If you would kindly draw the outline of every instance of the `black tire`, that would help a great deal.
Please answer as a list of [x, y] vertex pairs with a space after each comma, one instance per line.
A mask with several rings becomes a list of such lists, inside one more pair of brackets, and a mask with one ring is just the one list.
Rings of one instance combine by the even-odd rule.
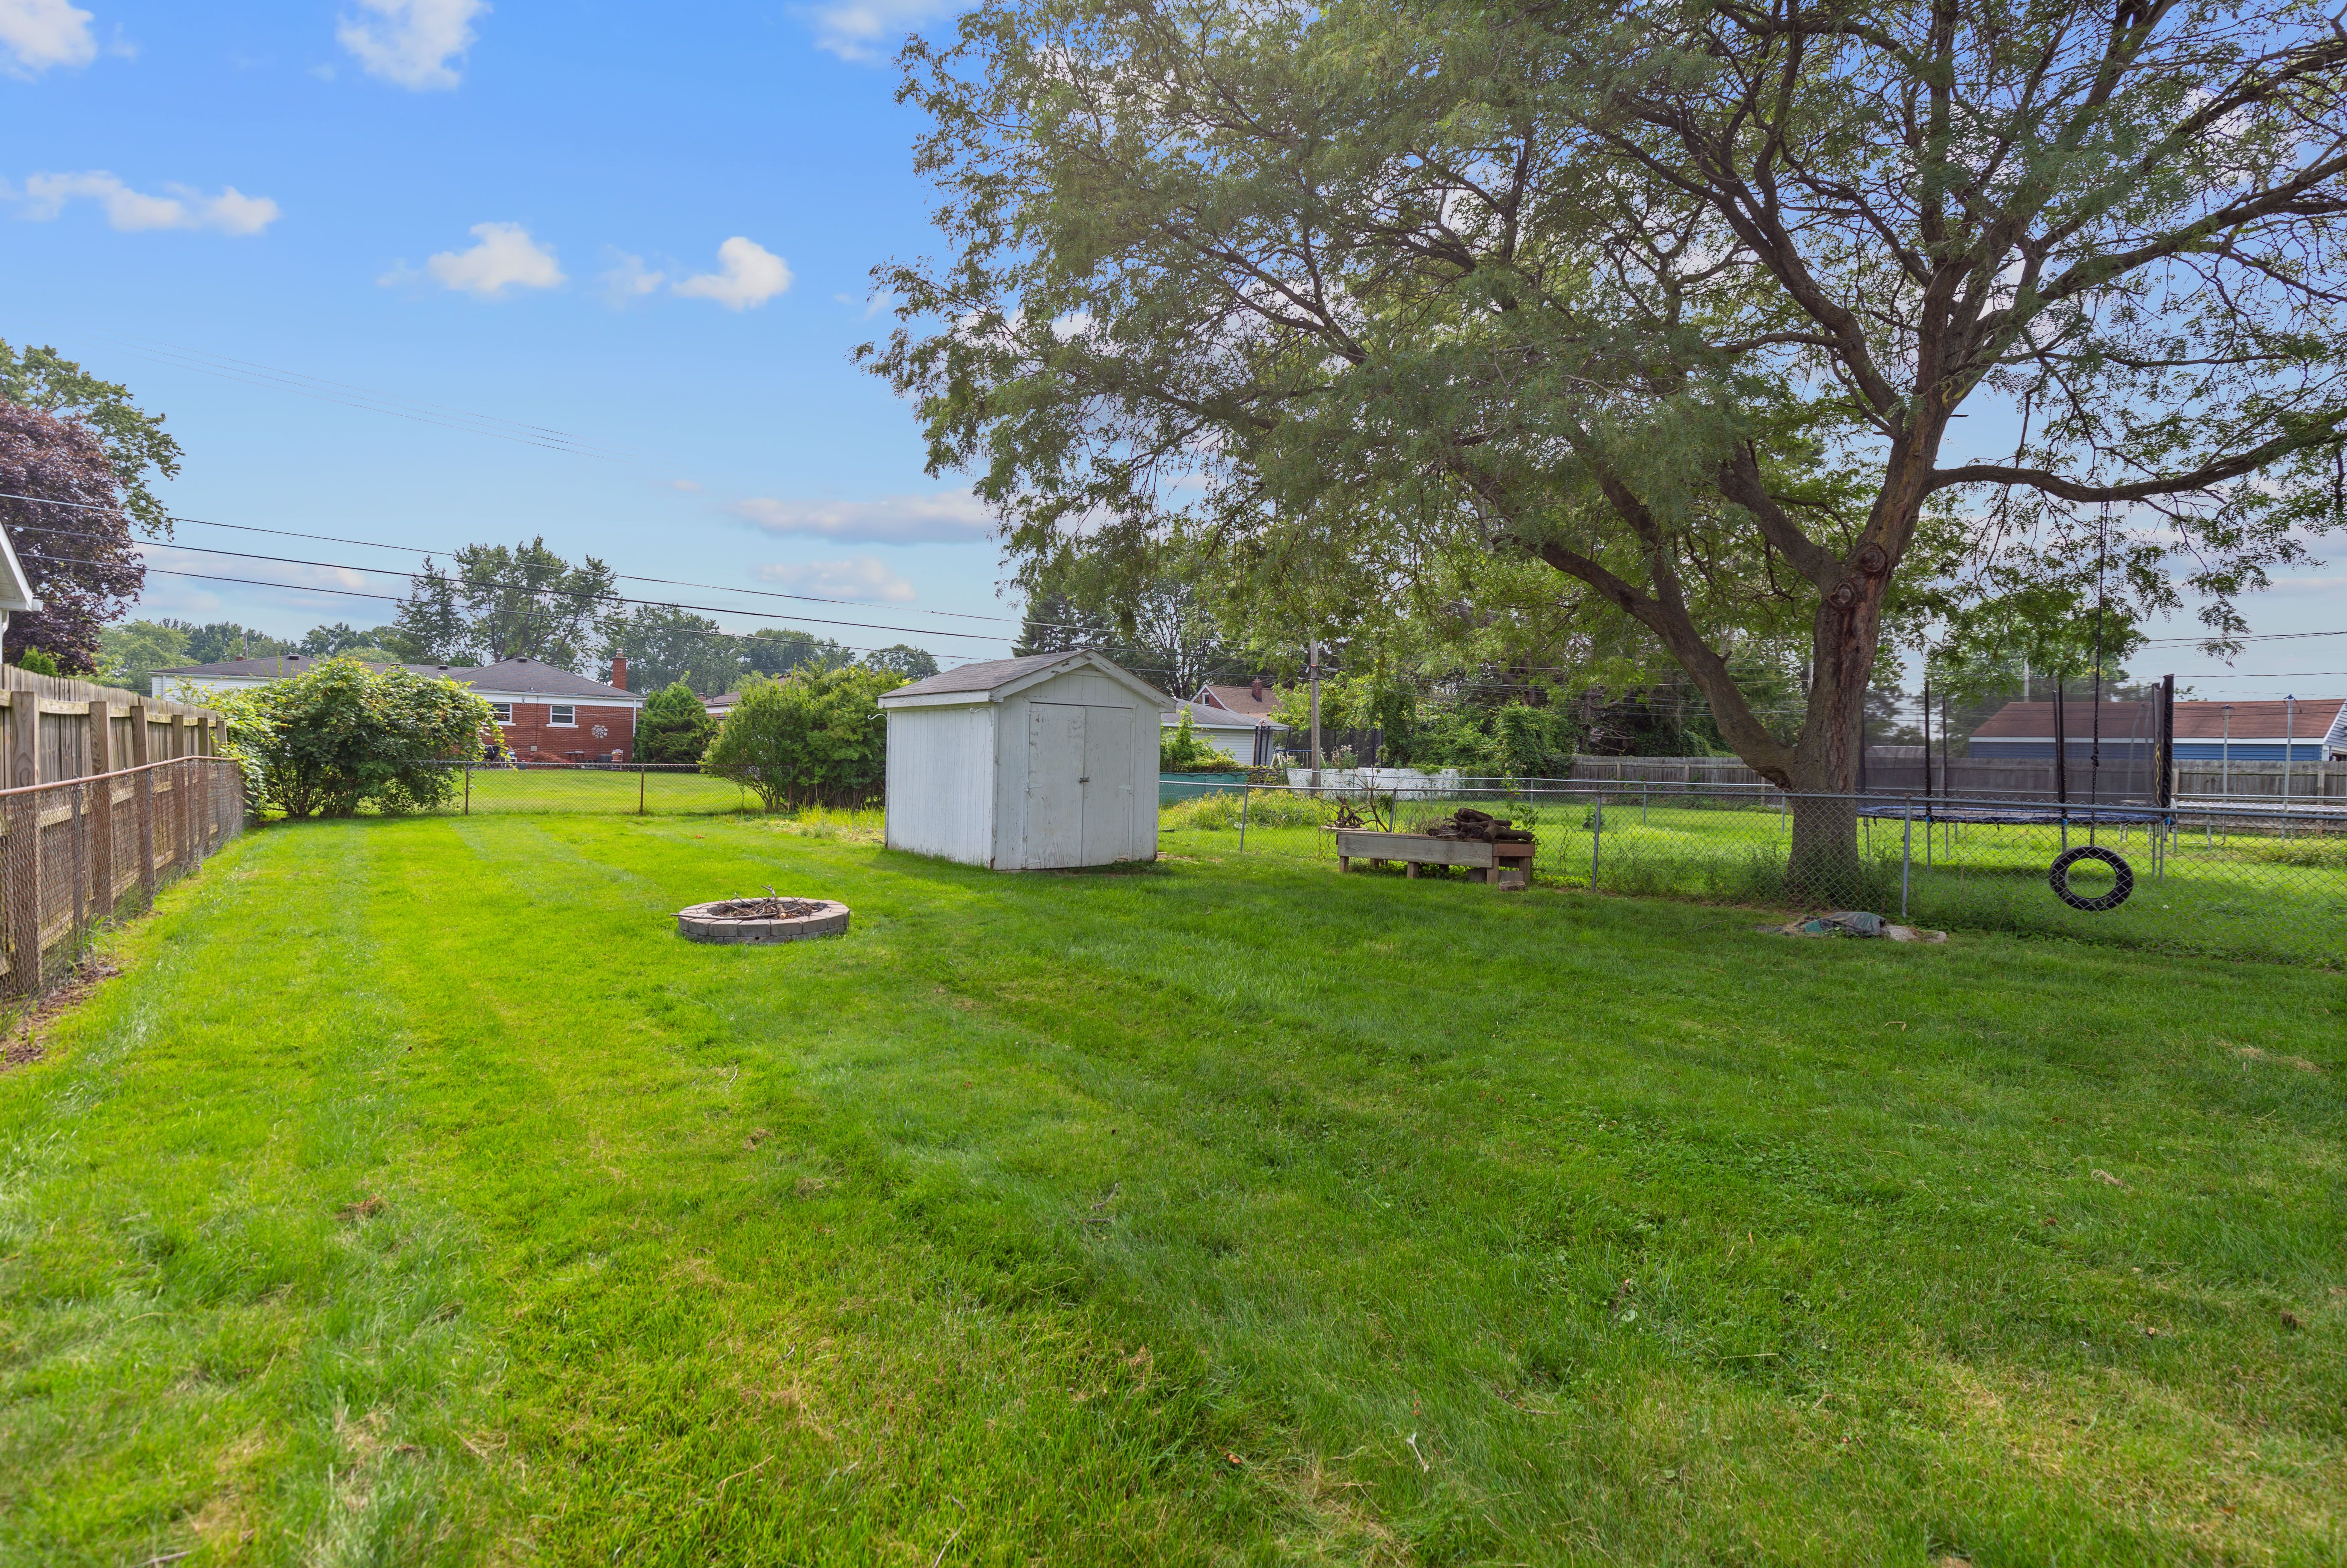
[[[2118, 907], [2130, 897], [2134, 886], [2134, 875], [2127, 862], [2115, 852], [2099, 846], [2076, 846], [2058, 856], [2049, 870], [2049, 884], [2055, 896], [2071, 907], [2086, 912], [2105, 912]], [[2107, 892], [2094, 897], [2081, 897], [2069, 886], [2068, 875], [2073, 866], [2082, 860], [2093, 860], [2107, 865], [2116, 876], [2114, 885]]]

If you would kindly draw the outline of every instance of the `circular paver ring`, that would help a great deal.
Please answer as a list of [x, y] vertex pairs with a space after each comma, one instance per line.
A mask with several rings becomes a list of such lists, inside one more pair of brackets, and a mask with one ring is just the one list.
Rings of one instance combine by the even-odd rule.
[[775, 918], [744, 917], [720, 912], [734, 900], [723, 900], [692, 907], [676, 913], [678, 935], [696, 941], [724, 944], [772, 944], [846, 933], [850, 923], [850, 909], [846, 904], [828, 900], [811, 901], [818, 907], [802, 915]]

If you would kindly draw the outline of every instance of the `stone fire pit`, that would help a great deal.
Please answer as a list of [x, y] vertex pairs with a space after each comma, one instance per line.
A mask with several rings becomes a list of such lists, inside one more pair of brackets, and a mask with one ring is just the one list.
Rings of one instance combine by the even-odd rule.
[[677, 912], [678, 935], [696, 941], [732, 944], [778, 943], [845, 933], [850, 921], [849, 907], [835, 901], [769, 896], [763, 898], [725, 900], [702, 904]]

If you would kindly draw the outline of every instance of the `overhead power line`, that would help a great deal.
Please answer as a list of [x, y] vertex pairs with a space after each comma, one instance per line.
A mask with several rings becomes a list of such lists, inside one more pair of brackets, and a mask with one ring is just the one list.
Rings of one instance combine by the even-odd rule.
[[[169, 515], [168, 519], [173, 523], [382, 549], [424, 557], [445, 556], [454, 559], [457, 551], [374, 541]], [[802, 602], [856, 607], [866, 601], [648, 577], [627, 573], [614, 573], [619, 579]], [[1024, 618], [925, 609], [909, 609], [900, 612], [983, 621], [1020, 622]], [[75, 509], [109, 511], [114, 509], [95, 504], [65, 501], [12, 492], [0, 492], [0, 499], [15, 499]], [[175, 541], [156, 541], [172, 548], [204, 549]], [[71, 534], [77, 530], [49, 528], [41, 530]], [[1059, 629], [1061, 623], [1049, 623], [1051, 629]], [[104, 537], [84, 532], [81, 537]]]

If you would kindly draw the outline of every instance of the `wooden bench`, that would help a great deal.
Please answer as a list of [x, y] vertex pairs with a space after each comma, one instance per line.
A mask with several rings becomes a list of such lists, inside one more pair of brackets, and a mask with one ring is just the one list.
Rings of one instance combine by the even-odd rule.
[[1337, 846], [1340, 872], [1348, 870], [1352, 859], [1403, 862], [1407, 876], [1415, 878], [1419, 865], [1459, 866], [1479, 874], [1481, 881], [1492, 886], [1528, 886], [1536, 845], [1528, 842], [1491, 842], [1435, 837], [1424, 835], [1337, 829]]

